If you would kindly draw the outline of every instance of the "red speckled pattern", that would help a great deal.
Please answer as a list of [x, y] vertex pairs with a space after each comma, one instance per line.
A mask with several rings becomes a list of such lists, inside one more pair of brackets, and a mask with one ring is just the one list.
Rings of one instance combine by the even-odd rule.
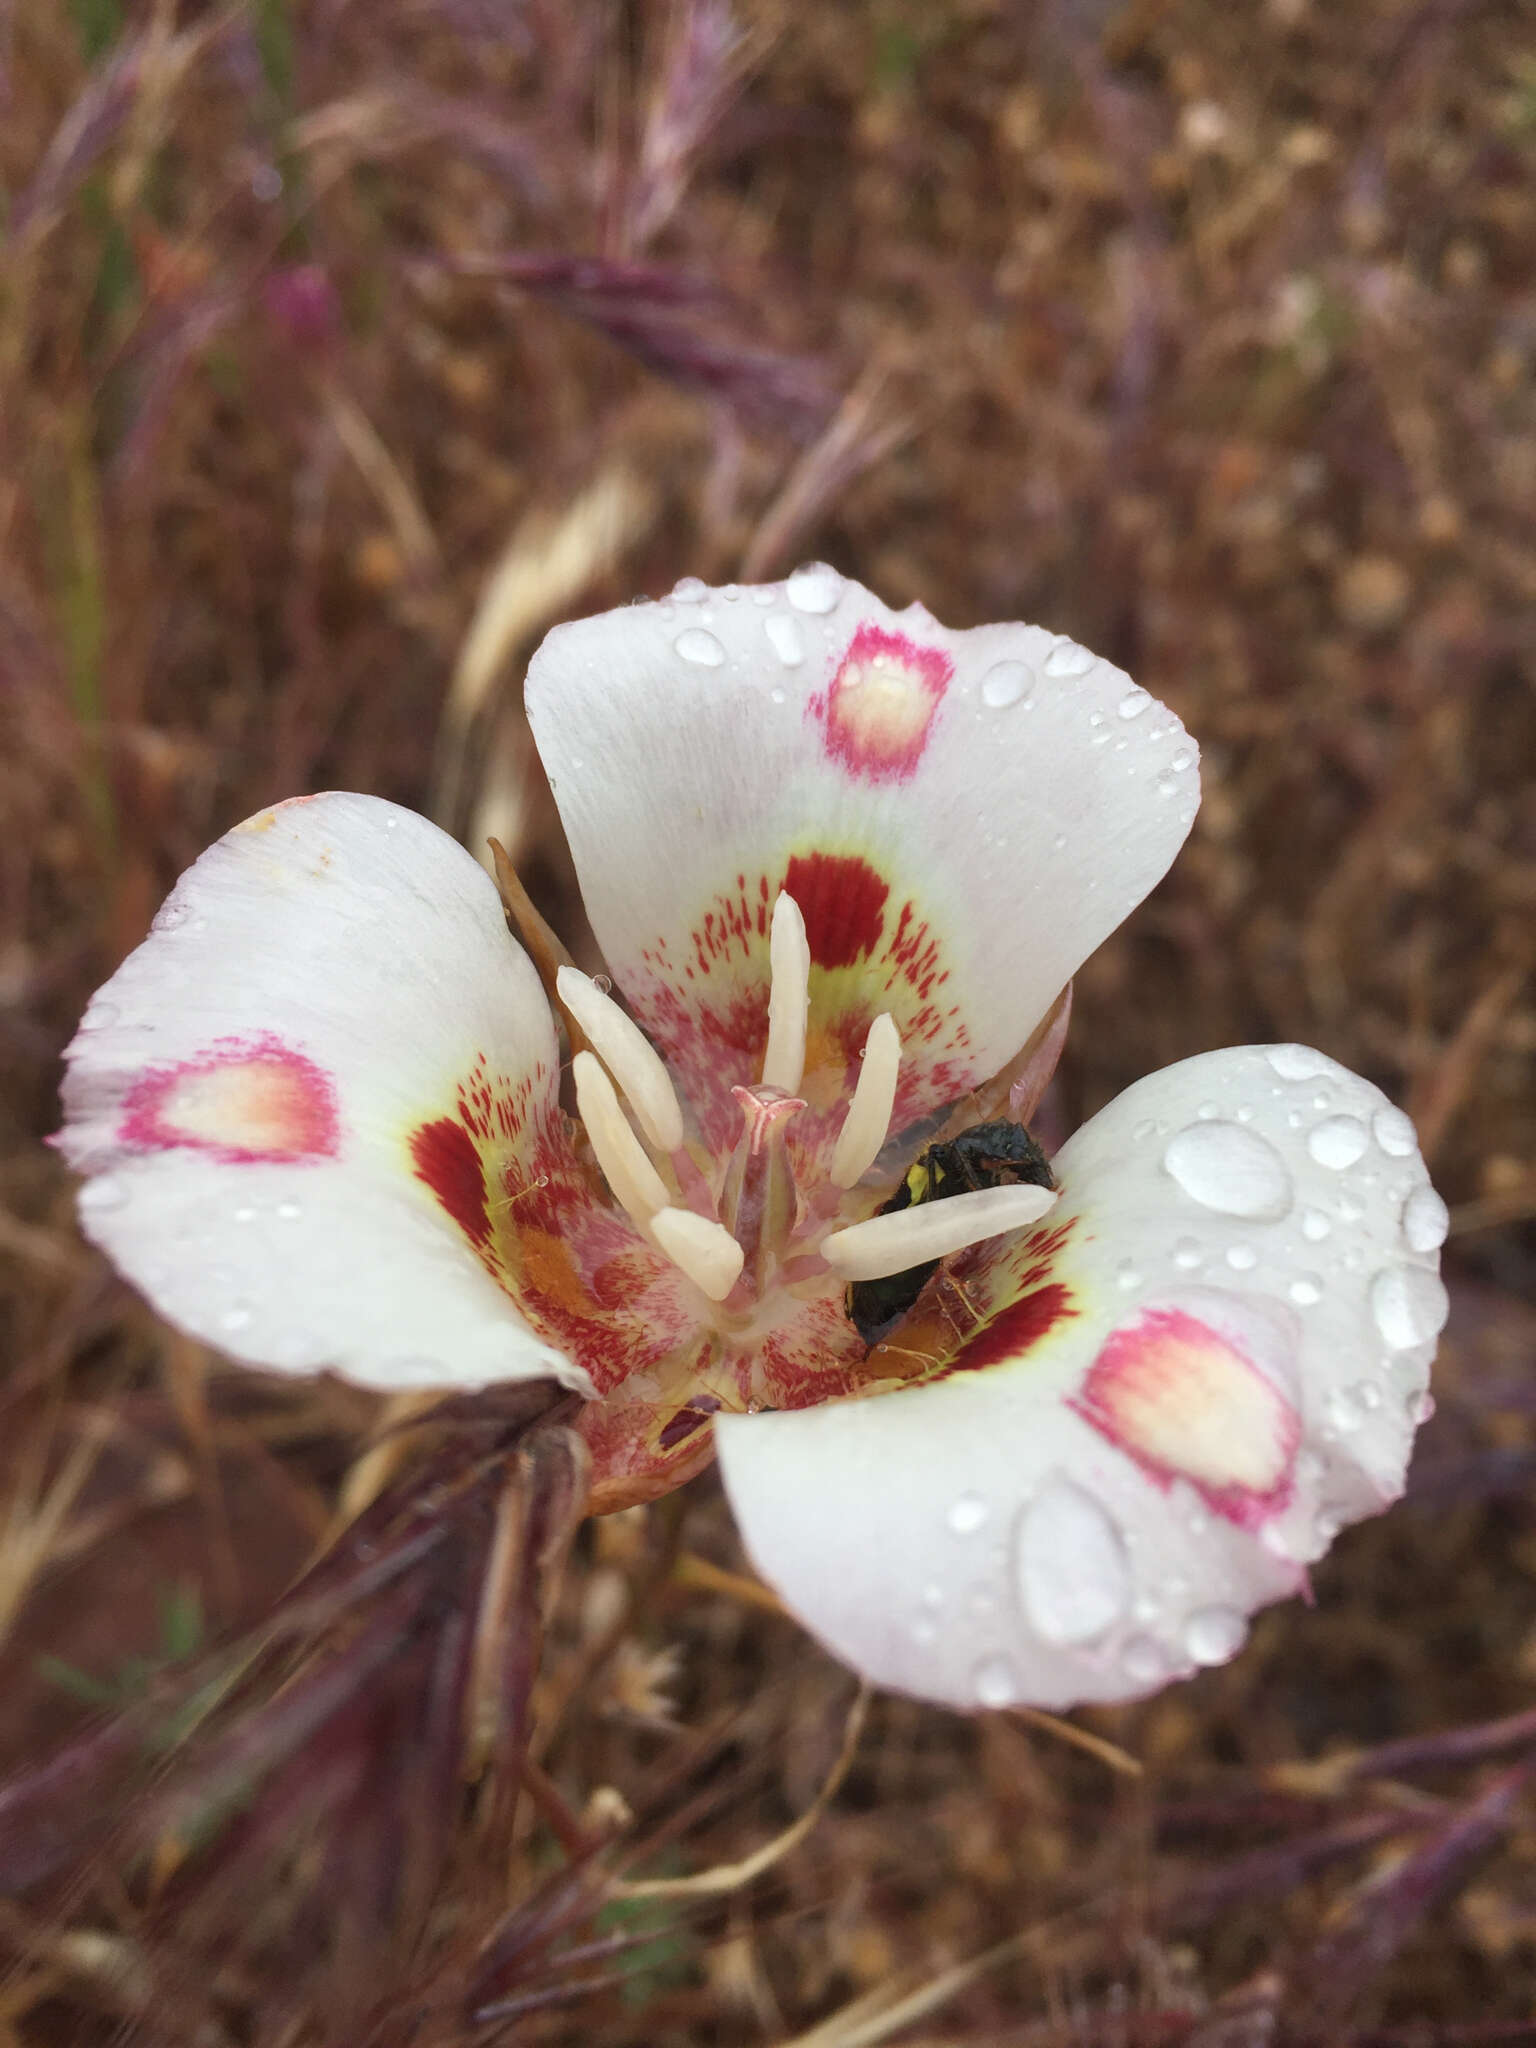
[[869, 1025], [880, 1011], [890, 1011], [901, 1035], [903, 1056], [892, 1127], [898, 1128], [958, 1098], [984, 1077], [971, 1060], [969, 1035], [959, 1003], [950, 999], [950, 971], [940, 944], [920, 907], [862, 854], [813, 847], [793, 852], [771, 869], [737, 873], [734, 887], [701, 907], [681, 957], [660, 937], [641, 951], [644, 974], [625, 987], [637, 1016], [662, 1052], [705, 1144], [714, 1152], [733, 1145], [740, 1117], [730, 1091], [758, 1080], [766, 1041], [771, 910], [780, 888], [787, 888], [802, 909], [812, 961], [806, 1075], [801, 1091], [809, 1107], [789, 1140], [797, 1171], [820, 1177], [858, 1076], [858, 1063]]

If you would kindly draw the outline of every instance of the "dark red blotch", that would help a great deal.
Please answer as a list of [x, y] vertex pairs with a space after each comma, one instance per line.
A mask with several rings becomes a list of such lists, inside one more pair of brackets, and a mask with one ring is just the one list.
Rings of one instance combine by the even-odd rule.
[[475, 1246], [484, 1248], [490, 1241], [491, 1231], [482, 1161], [472, 1137], [456, 1119], [445, 1116], [419, 1127], [411, 1136], [410, 1147], [415, 1175], [431, 1190], [445, 1210]]
[[846, 967], [873, 953], [882, 936], [889, 885], [862, 856], [815, 853], [791, 856], [782, 888], [796, 901], [804, 920], [812, 963], [823, 968]]

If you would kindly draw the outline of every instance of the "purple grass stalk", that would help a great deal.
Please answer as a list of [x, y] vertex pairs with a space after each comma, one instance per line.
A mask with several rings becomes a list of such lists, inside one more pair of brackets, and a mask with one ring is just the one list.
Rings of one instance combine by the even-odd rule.
[[1405, 1832], [1426, 1826], [1426, 1817], [1420, 1812], [1396, 1810], [1353, 1815], [1313, 1834], [1271, 1845], [1204, 1869], [1195, 1876], [1173, 1884], [1160, 1918], [1177, 1925], [1205, 1923], [1237, 1901], [1282, 1895], [1314, 1872]]
[[1490, 1722], [1470, 1725], [1421, 1736], [1404, 1738], [1367, 1752], [1355, 1761], [1350, 1775], [1357, 1779], [1399, 1775], [1402, 1771], [1469, 1761], [1507, 1750], [1536, 1746], [1536, 1709], [1529, 1709]]
[[512, 252], [461, 257], [410, 266], [418, 277], [450, 273], [493, 280], [507, 290], [526, 291], [591, 326], [668, 381], [719, 400], [750, 422], [807, 442], [824, 430], [837, 402], [826, 366], [816, 358], [763, 347], [739, 338], [749, 314], [716, 285], [693, 274], [660, 267], [561, 254]]
[[139, 91], [146, 37], [126, 38], [88, 80], [59, 123], [29, 184], [20, 193], [11, 211], [7, 238], [13, 243], [49, 229], [121, 129]]
[[1528, 1759], [1497, 1776], [1477, 1797], [1453, 1810], [1424, 1843], [1357, 1892], [1342, 1923], [1315, 1943], [1295, 1976], [1303, 1987], [1299, 2023], [1325, 2029], [1341, 2020], [1399, 1950], [1437, 1900], [1448, 1892], [1467, 1866], [1490, 1850], [1506, 1832], [1529, 1788], [1536, 1760]]
[[446, 274], [490, 279], [557, 299], [569, 295], [576, 300], [636, 301], [651, 307], [722, 306], [728, 302], [723, 286], [708, 276], [657, 264], [621, 261], [603, 257], [555, 251], [510, 251], [460, 254], [417, 260], [412, 269], [421, 274]]
[[672, 218], [684, 193], [698, 150], [729, 104], [740, 82], [745, 40], [725, 0], [682, 0], [642, 131], [635, 174], [627, 205], [627, 241], [632, 248], [644, 248]]

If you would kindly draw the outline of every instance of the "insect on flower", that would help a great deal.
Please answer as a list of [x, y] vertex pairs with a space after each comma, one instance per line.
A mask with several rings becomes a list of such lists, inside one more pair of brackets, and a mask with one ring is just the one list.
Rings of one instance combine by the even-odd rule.
[[[357, 794], [293, 799], [234, 828], [180, 880], [143, 944], [93, 1002], [70, 1051], [63, 1150], [81, 1174], [84, 1227], [170, 1319], [241, 1360], [298, 1373], [331, 1368], [372, 1386], [459, 1389], [548, 1374], [580, 1393], [597, 1510], [659, 1495], [717, 1455], [747, 1547], [762, 1574], [827, 1646], [877, 1682], [962, 1706], [1124, 1699], [1236, 1653], [1255, 1607], [1297, 1591], [1336, 1531], [1400, 1493], [1445, 1304], [1436, 1258], [1447, 1224], [1407, 1119], [1367, 1082], [1298, 1045], [1206, 1053], [1136, 1083], [1044, 1161], [1024, 1132], [1061, 1045], [1072, 973], [1167, 870], [1197, 811], [1196, 750], [1171, 712], [1072, 641], [1020, 624], [946, 631], [918, 604], [898, 614], [821, 564], [760, 589], [680, 584], [668, 599], [556, 628], [531, 665], [527, 700], [598, 939], [624, 1004], [568, 964], [539, 970], [509, 934], [494, 885], [467, 852], [414, 814]], [[563, 1108], [561, 1043], [550, 992], [575, 1046]]]

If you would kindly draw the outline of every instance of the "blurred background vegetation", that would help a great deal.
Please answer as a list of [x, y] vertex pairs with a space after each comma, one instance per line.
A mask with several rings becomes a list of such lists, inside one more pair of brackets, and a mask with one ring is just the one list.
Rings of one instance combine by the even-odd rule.
[[[1536, 940], [1536, 9], [1517, 0], [311, 0], [5, 0], [0, 11], [0, 1299], [6, 1342], [0, 1504], [0, 2044], [764, 2043], [1236, 2048], [1536, 2041], [1536, 1306]], [[754, 1594], [713, 1483], [578, 1534], [513, 1744], [524, 1797], [475, 1791], [420, 1706], [498, 1515], [559, 1534], [563, 1482], [513, 1413], [442, 1481], [451, 1540], [381, 1608], [359, 1579], [306, 1581], [308, 1606], [263, 1620], [339, 1519], [371, 1499], [395, 1541], [423, 1499], [421, 1469], [369, 1444], [374, 1405], [351, 1389], [235, 1377], [156, 1321], [80, 1242], [52, 1154], [60, 1048], [179, 870], [228, 825], [274, 798], [330, 785], [378, 792], [509, 845], [546, 914], [581, 945], [570, 869], [519, 711], [522, 666], [549, 624], [694, 575], [763, 579], [811, 555], [956, 624], [1023, 616], [1082, 638], [1174, 706], [1205, 746], [1206, 804], [1174, 874], [1085, 969], [1052, 1115], [1066, 1129], [1142, 1072], [1212, 1045], [1279, 1038], [1317, 1043], [1409, 1106], [1452, 1214], [1450, 1327], [1407, 1503], [1340, 1541], [1302, 1605], [1263, 1616], [1244, 1657], [1148, 1704], [1052, 1726], [875, 1701], [842, 1789], [805, 1839], [752, 1881], [656, 1896], [614, 1890], [747, 1857], [810, 1805], [841, 1744], [849, 1679]], [[522, 1489], [487, 1508], [489, 1455]]]

